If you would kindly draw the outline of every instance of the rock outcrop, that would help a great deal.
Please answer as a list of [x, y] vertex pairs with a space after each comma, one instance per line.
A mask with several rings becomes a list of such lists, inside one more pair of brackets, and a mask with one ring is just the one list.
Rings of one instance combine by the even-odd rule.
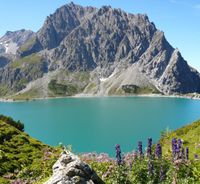
[[57, 162], [54, 164], [53, 169], [53, 173], [52, 177], [44, 184], [105, 184], [90, 167], [85, 163], [80, 160], [79, 157], [66, 150], [61, 154], [61, 155]]

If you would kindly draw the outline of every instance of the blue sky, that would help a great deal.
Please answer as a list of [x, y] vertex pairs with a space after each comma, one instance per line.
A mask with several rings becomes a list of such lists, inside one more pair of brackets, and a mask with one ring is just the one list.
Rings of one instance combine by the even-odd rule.
[[[173, 47], [178, 48], [181, 52], [183, 56], [188, 62], [192, 66], [196, 68], [200, 71], [200, 0], [73, 0], [74, 3], [86, 6], [88, 5], [97, 7], [101, 7], [103, 5], [110, 5], [116, 8], [120, 8], [128, 12], [135, 13], [144, 13], [148, 15], [151, 21], [155, 23], [158, 29], [164, 31], [166, 37]], [[61, 6], [70, 2], [66, 0], [4, 0], [0, 2], [0, 37], [8, 30], [12, 31], [24, 28], [29, 29], [36, 31], [41, 27], [46, 17], [47, 16]]]

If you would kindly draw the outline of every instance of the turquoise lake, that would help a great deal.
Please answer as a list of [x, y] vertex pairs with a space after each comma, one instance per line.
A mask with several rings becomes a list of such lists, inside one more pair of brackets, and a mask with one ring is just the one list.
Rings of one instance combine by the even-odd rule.
[[109, 153], [112, 157], [115, 153], [114, 145], [120, 144], [123, 152], [135, 150], [137, 146], [137, 142], [141, 140], [145, 142], [148, 137], [152, 137], [155, 143], [159, 139], [161, 131], [166, 130], [167, 127], [172, 130], [194, 121], [200, 119], [200, 100], [196, 100], [177, 98], [145, 97], [107, 97], [103, 98], [69, 98], [59, 99], [41, 100], [26, 102], [0, 103], [0, 114], [11, 116], [16, 120], [21, 120], [25, 125], [25, 131], [34, 137], [50, 145], [57, 145], [61, 142], [66, 145], [72, 145], [73, 150], [78, 153], [83, 152], [91, 152], [95, 151], [99, 153], [104, 152]]

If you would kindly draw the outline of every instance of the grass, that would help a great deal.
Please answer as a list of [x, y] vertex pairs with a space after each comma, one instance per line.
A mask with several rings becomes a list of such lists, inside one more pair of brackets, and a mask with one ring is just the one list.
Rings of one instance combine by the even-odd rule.
[[11, 97], [14, 101], [18, 100], [16, 101], [21, 100], [27, 100], [27, 101], [31, 99], [41, 98], [39, 97], [41, 97], [39, 92], [38, 89], [30, 89], [30, 90], [24, 93], [11, 96], [10, 99]]
[[175, 131], [171, 132], [166, 132], [163, 136], [160, 141], [162, 143], [164, 152], [168, 155], [170, 155], [171, 143], [171, 141], [173, 138], [182, 139], [185, 147], [189, 147], [190, 153], [191, 151], [190, 158], [190, 159], [194, 160], [194, 154], [198, 154], [200, 157], [200, 135], [199, 137], [200, 131], [200, 120], [193, 123], [180, 128]]
[[154, 86], [150, 87], [141, 87], [134, 85], [125, 85], [120, 88], [113, 87], [109, 90], [108, 95], [112, 96], [113, 95], [135, 95], [150, 94], [160, 94], [159, 90], [157, 90]]
[[85, 93], [90, 93], [94, 91], [95, 92], [97, 92], [98, 88], [97, 90], [98, 87], [96, 83], [92, 82], [88, 84], [84, 90], [87, 92]]
[[11, 68], [13, 69], [17, 68], [21, 68], [26, 65], [23, 64], [33, 64], [40, 63], [42, 61], [42, 57], [36, 54], [32, 54], [32, 55], [24, 57], [18, 60], [13, 61], [10, 65]]
[[160, 92], [157, 88], [153, 86], [151, 87], [141, 87], [134, 85], [124, 85], [123, 87], [122, 85], [122, 90], [123, 90], [125, 94], [159, 94]]
[[36, 182], [49, 177], [52, 171], [52, 166], [58, 157], [61, 151], [61, 148], [53, 148], [47, 145], [46, 145], [35, 139], [30, 137], [30, 136], [14, 127], [1, 120], [0, 121], [0, 183], [9, 183], [17, 179], [21, 179], [23, 181], [27, 181], [27, 180]]
[[121, 89], [115, 88], [117, 87], [113, 87], [109, 90], [108, 95], [112, 96], [113, 95], [125, 95], [125, 92]]
[[21, 52], [25, 52], [26, 51], [33, 46], [36, 41], [36, 37], [34, 37], [32, 38], [26, 42], [24, 42], [26, 43], [22, 45], [19, 49]]
[[3, 97], [8, 96], [6, 95], [12, 94], [12, 90], [9, 88], [7, 84], [1, 84], [0, 87], [0, 96]]

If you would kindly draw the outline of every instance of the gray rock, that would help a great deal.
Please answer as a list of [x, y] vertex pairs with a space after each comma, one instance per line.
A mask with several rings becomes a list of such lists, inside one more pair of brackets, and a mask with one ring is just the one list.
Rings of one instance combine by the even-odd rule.
[[9, 55], [3, 54], [1, 54], [0, 57], [0, 68], [2, 68], [6, 66], [8, 64], [9, 64], [12, 59], [12, 58], [9, 57]]
[[5, 35], [4, 36], [0, 38], [0, 53], [13, 54], [15, 55], [19, 47], [23, 45], [26, 41], [30, 40], [31, 38], [35, 36], [35, 33], [33, 31], [22, 29], [22, 30], [11, 32], [13, 31], [7, 31]]
[[85, 163], [81, 161], [79, 157], [66, 150], [66, 151], [63, 152], [57, 162], [54, 164], [53, 169], [53, 174], [51, 177], [45, 184], [105, 184], [90, 167]]

